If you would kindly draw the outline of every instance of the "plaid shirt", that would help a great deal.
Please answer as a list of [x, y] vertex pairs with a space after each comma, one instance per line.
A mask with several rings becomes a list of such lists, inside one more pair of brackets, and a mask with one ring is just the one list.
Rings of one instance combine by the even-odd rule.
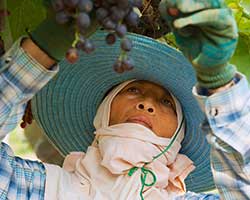
[[[241, 200], [250, 199], [250, 100], [250, 94], [245, 77], [238, 74], [239, 82], [234, 86], [228, 90], [208, 97], [197, 94], [195, 87], [194, 94], [199, 102], [207, 117], [207, 121], [203, 123], [203, 130], [207, 132], [208, 140], [212, 147], [211, 154], [212, 168], [216, 185], [220, 193], [220, 198], [225, 199], [234, 199]], [[49, 71], [45, 69], [38, 63], [31, 58], [19, 47], [20, 40], [1, 58], [0, 79], [0, 140], [13, 130], [21, 119], [28, 100], [48, 82], [56, 73], [57, 69]], [[11, 199], [9, 200], [44, 199], [46, 172], [43, 164], [41, 163], [22, 159], [14, 156], [12, 151], [8, 145], [1, 143], [0, 146], [0, 200]], [[178, 197], [179, 200], [187, 199], [198, 200], [211, 200], [219, 199], [218, 195], [196, 194], [188, 191], [184, 196]]]
[[203, 123], [202, 127], [207, 136], [207, 140], [212, 145], [210, 157], [212, 165], [211, 166], [215, 183], [222, 199], [245, 200], [250, 198], [250, 90], [245, 76], [238, 73], [235, 78], [236, 84], [229, 89], [212, 95], [208, 97], [205, 95], [198, 95], [195, 87], [193, 91], [202, 109], [206, 113], [207, 120]]
[[[0, 60], [0, 137], [1, 140], [16, 127], [22, 118], [27, 101], [38, 91], [56, 74], [57, 70], [48, 71], [33, 59], [26, 54], [23, 49], [19, 47], [21, 39], [20, 38], [12, 47]], [[40, 162], [25, 160], [14, 156], [13, 152], [9, 146], [1, 142], [0, 147], [0, 200], [7, 200], [5, 199], [14, 200], [40, 200], [44, 199], [44, 194], [46, 174], [44, 165]]]

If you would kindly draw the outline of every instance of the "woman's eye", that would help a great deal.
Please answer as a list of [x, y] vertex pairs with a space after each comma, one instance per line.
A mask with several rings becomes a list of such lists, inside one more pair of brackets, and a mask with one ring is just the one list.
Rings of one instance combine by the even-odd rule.
[[138, 89], [134, 87], [130, 87], [130, 89], [129, 87], [127, 91], [130, 92], [135, 93], [139, 93], [140, 92], [139, 89]]
[[163, 105], [167, 106], [171, 106], [172, 108], [172, 104], [171, 101], [170, 101], [167, 99], [163, 99], [162, 101]]

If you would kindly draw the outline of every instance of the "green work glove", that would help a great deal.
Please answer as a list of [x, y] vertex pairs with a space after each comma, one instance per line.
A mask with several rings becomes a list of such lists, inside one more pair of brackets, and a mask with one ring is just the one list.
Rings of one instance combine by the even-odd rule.
[[[57, 61], [60, 61], [65, 56], [66, 52], [71, 46], [75, 38], [75, 27], [73, 23], [72, 22], [68, 22], [67, 24], [62, 25], [57, 23], [55, 19], [55, 17], [56, 11], [53, 10], [51, 2], [55, 0], [44, 0], [43, 2], [45, 6], [47, 9], [47, 18], [40, 24], [39, 24], [37, 28], [30, 33], [30, 36], [33, 41], [44, 51], [51, 57]], [[86, 32], [85, 36], [87, 37], [97, 30], [97, 25], [94, 21], [91, 25]]]
[[229, 61], [233, 54], [237, 45], [238, 33], [237, 26], [231, 11], [224, 4], [223, 0], [162, 0], [159, 7], [162, 17], [167, 21], [172, 30], [179, 48], [192, 64], [196, 72], [198, 82], [200, 86], [210, 89], [217, 88], [224, 85], [232, 80], [235, 74], [236, 69]]

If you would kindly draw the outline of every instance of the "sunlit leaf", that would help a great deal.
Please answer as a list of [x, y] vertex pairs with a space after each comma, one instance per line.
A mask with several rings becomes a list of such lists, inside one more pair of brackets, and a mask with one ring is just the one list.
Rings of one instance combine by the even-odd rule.
[[250, 0], [241, 0], [240, 3], [241, 5], [249, 15], [250, 13]]
[[26, 34], [26, 29], [32, 29], [36, 26], [45, 18], [46, 12], [42, 4], [42, 0], [6, 0], [7, 8], [10, 12], [10, 16], [8, 18], [8, 25], [10, 30], [8, 31], [14, 41], [15, 40], [22, 35]]
[[244, 37], [240, 37], [239, 40], [237, 48], [234, 55], [231, 60], [231, 63], [235, 64], [239, 70], [241, 72], [245, 74], [248, 78], [250, 81], [250, 41], [249, 39]]

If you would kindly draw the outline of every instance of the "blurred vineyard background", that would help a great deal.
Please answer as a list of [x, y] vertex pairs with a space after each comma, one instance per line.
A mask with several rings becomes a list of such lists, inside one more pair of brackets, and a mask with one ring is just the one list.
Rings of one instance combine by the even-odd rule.
[[21, 157], [24, 158], [35, 160], [37, 159], [37, 156], [35, 154], [33, 149], [24, 133], [24, 132], [21, 128], [17, 127], [6, 139], [5, 137], [5, 142], [11, 145], [12, 148], [16, 155]]
[[[46, 12], [42, 4], [43, 0], [0, 0], [0, 10], [4, 8], [10, 12], [10, 15], [4, 19], [5, 25], [3, 30], [0, 35], [4, 40], [6, 49], [10, 47], [17, 38], [26, 33], [25, 29], [33, 30], [46, 16]], [[231, 62], [235, 64], [241, 72], [245, 74], [250, 81], [250, 5], [250, 0], [225, 0], [228, 6], [232, 9], [238, 25], [239, 31], [239, 43]], [[169, 29], [164, 21], [160, 17], [158, 9], [159, 0], [144, 0], [144, 4], [140, 11], [141, 21], [138, 27], [129, 29], [130, 31], [145, 35], [159, 40], [175, 47], [176, 47], [173, 36], [169, 31]], [[54, 156], [55, 157], [56, 153], [50, 150], [43, 141], [45, 139], [38, 127], [29, 127], [26, 134], [19, 126], [12, 134], [10, 134], [6, 140], [10, 143], [17, 155], [27, 158], [36, 159], [33, 148], [42, 148], [44, 152]], [[61, 157], [57, 157], [57, 162], [61, 163]], [[29, 141], [25, 135], [27, 135], [28, 135]], [[31, 134], [28, 132], [34, 132]]]

